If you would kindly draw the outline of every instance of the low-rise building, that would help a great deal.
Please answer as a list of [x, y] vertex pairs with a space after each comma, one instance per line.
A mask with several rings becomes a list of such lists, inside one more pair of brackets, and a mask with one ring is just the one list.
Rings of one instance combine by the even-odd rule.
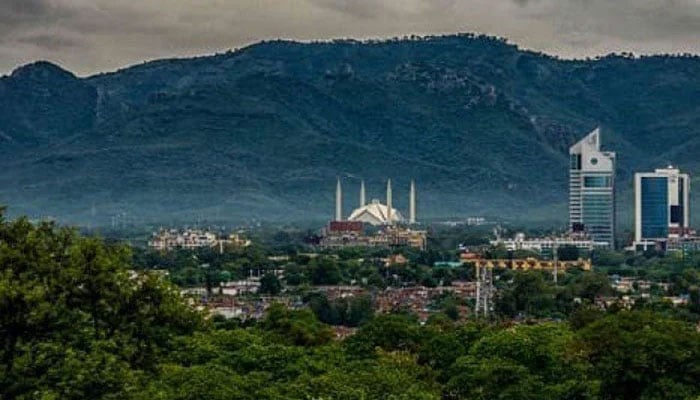
[[219, 239], [219, 244], [225, 248], [244, 248], [249, 246], [252, 244], [251, 240], [243, 238], [240, 234], [236, 233], [232, 233], [227, 237]]
[[604, 248], [609, 245], [605, 242], [596, 242], [584, 236], [546, 237], [542, 238], [526, 238], [523, 233], [517, 233], [514, 238], [505, 239], [497, 238], [489, 243], [494, 246], [503, 246], [507, 251], [526, 250], [534, 251], [546, 258], [553, 258], [554, 249], [566, 247], [575, 247], [582, 251], [590, 251], [596, 248]]
[[633, 245], [627, 248], [628, 250], [641, 252], [646, 251], [653, 251], [669, 253], [688, 252], [693, 252], [700, 251], [700, 236], [698, 236], [694, 230], [688, 230], [688, 234], [681, 237], [670, 237], [665, 239], [649, 240], [638, 242], [634, 242]]
[[422, 230], [415, 230], [407, 227], [395, 226], [387, 226], [374, 233], [365, 233], [361, 223], [350, 221], [333, 221], [323, 230], [319, 245], [324, 248], [363, 247], [397, 247], [406, 246], [418, 249], [423, 251], [427, 246], [427, 232]]
[[527, 258], [525, 259], [481, 259], [468, 261], [477, 267], [498, 268], [529, 271], [527, 270], [554, 270], [555, 268], [561, 271], [574, 268], [578, 268], [589, 272], [592, 268], [591, 260], [585, 259], [580, 259], [573, 261], [564, 261], [540, 260], [533, 258]]
[[185, 249], [218, 248], [222, 253], [225, 248], [237, 247], [237, 248], [250, 246], [250, 240], [244, 239], [237, 232], [226, 237], [220, 238], [214, 233], [206, 230], [192, 229], [179, 230], [175, 229], [163, 229], [153, 234], [147, 245], [154, 250], [165, 251], [169, 251], [177, 249]]
[[177, 249], [194, 249], [212, 247], [217, 246], [217, 237], [214, 233], [200, 230], [193, 230], [187, 229], [182, 231], [174, 229], [167, 230], [162, 229], [158, 232], [153, 234], [152, 238], [148, 241], [148, 246], [156, 250], [167, 251]]

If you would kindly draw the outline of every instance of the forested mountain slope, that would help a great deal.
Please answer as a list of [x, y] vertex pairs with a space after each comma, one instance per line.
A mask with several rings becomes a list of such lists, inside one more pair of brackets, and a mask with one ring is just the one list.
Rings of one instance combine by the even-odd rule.
[[[382, 197], [387, 176], [396, 182], [394, 198], [399, 208], [406, 208], [409, 179], [417, 179], [420, 218], [486, 214], [531, 219], [566, 218], [568, 146], [597, 126], [602, 126], [604, 148], [618, 152], [618, 185], [622, 193], [631, 188], [631, 172], [673, 163], [693, 173], [700, 169], [700, 57], [660, 56], [640, 58], [612, 56], [594, 60], [569, 61], [521, 50], [499, 39], [463, 35], [377, 42], [340, 41], [325, 43], [266, 42], [217, 56], [156, 61], [97, 76], [79, 78], [45, 61], [22, 67], [0, 81], [0, 203], [12, 205], [10, 212], [54, 216], [68, 222], [100, 224], [125, 210], [140, 221], [162, 222], [203, 216], [231, 221], [254, 218], [296, 220], [329, 218], [332, 214], [335, 177], [345, 175], [346, 213], [355, 205], [360, 176], [367, 180], [369, 198]], [[630, 207], [621, 201], [621, 212]]]

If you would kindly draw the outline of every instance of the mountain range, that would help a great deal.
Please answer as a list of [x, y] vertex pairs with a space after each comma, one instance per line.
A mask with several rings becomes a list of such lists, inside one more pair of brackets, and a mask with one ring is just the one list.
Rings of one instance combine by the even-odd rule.
[[335, 180], [343, 178], [346, 215], [357, 205], [360, 178], [367, 182], [368, 198], [383, 198], [386, 178], [394, 181], [394, 205], [406, 209], [410, 178], [417, 182], [419, 219], [456, 218], [477, 215], [495, 215], [523, 220], [566, 220], [568, 147], [596, 127], [602, 128], [603, 149], [618, 152], [619, 213], [630, 216], [633, 171], [661, 167], [671, 163], [695, 175], [700, 170], [700, 57], [688, 55], [634, 56], [627, 54], [580, 60], [566, 60], [522, 49], [498, 38], [467, 34], [374, 41], [341, 40], [313, 43], [269, 41], [213, 56], [153, 61], [96, 76], [78, 77], [54, 64], [42, 61], [21, 67], [0, 80], [0, 203], [10, 206], [10, 214], [26, 214], [36, 218], [49, 216], [73, 224], [107, 224], [117, 216], [135, 223], [166, 223], [201, 218], [226, 221], [292, 221], [328, 219], [333, 215]]

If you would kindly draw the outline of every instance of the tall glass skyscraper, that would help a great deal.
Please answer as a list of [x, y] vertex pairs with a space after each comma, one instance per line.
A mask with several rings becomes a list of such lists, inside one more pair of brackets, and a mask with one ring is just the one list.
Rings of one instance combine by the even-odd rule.
[[657, 169], [653, 172], [635, 174], [635, 245], [645, 247], [650, 243], [664, 239], [681, 237], [685, 235], [689, 226], [689, 203], [690, 179], [687, 174], [682, 174], [677, 168], [669, 167], [665, 169]]
[[594, 241], [612, 248], [614, 247], [615, 228], [615, 153], [600, 151], [600, 131], [598, 127], [569, 149], [570, 157], [570, 186], [569, 209], [570, 228], [573, 233], [585, 233]]

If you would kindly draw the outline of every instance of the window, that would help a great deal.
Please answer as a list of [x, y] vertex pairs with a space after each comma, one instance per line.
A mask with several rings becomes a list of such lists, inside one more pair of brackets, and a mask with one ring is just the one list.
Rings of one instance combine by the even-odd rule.
[[641, 180], [641, 206], [642, 238], [647, 239], [651, 239], [664, 238], [668, 236], [669, 207], [668, 206], [668, 180], [664, 177], [648, 177]]
[[606, 188], [611, 187], [611, 178], [608, 176], [584, 176], [584, 186], [587, 188]]
[[573, 170], [580, 170], [581, 168], [581, 155], [579, 154], [574, 154], [570, 156], [570, 169]]
[[672, 223], [681, 224], [683, 223], [682, 218], [682, 207], [678, 205], [672, 205], [670, 208], [670, 222]]

